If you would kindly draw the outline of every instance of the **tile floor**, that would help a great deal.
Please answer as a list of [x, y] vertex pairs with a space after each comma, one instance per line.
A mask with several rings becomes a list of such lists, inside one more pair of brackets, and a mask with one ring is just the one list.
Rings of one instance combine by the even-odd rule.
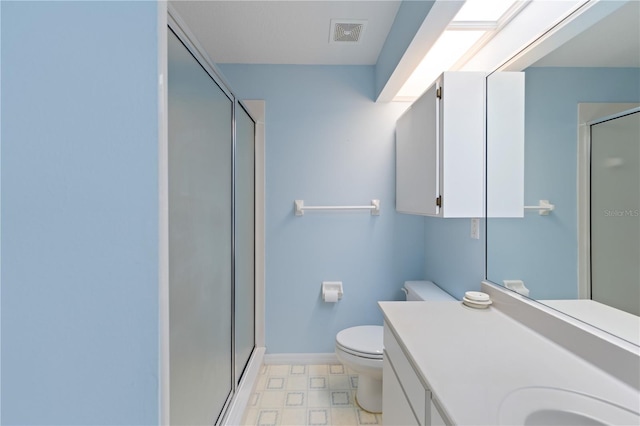
[[369, 413], [359, 408], [355, 402], [355, 394], [357, 387], [357, 374], [340, 364], [328, 365], [263, 365], [253, 393], [244, 416], [243, 425], [254, 425], [258, 426], [277, 425], [303, 426], [308, 425], [356, 426], [363, 425], [382, 425], [382, 415]]

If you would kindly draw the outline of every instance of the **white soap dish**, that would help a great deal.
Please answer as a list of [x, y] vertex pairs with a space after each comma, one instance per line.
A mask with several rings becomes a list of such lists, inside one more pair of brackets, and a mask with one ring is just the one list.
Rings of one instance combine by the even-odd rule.
[[469, 300], [476, 303], [480, 303], [489, 301], [490, 303], [490, 296], [486, 293], [475, 291], [466, 291], [464, 297]]
[[492, 303], [488, 294], [480, 292], [471, 291], [466, 292], [462, 302], [467, 306], [478, 309], [484, 309], [490, 306]]

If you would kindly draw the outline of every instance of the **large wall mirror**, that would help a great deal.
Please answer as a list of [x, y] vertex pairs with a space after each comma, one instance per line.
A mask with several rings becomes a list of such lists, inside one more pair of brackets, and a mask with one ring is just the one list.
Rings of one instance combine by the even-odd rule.
[[[640, 1], [610, 1], [586, 6], [509, 61], [497, 72], [520, 71], [525, 75], [524, 126], [524, 205], [536, 205], [546, 199], [555, 208], [547, 215], [535, 210], [523, 210], [521, 217], [487, 218], [487, 280], [503, 286], [506, 281], [522, 281], [520, 292], [528, 296], [640, 346], [640, 170]], [[487, 209], [491, 210], [491, 200], [501, 196], [495, 188], [501, 187], [487, 173]], [[499, 126], [501, 117], [487, 109], [488, 136], [493, 126]], [[487, 168], [497, 167], [491, 160], [496, 148], [487, 136]], [[489, 75], [487, 97], [492, 97], [492, 75]]]

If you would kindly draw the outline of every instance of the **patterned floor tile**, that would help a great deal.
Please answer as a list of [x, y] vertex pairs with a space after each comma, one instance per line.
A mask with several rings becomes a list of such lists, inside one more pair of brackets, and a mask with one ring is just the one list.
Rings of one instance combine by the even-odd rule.
[[333, 390], [338, 390], [351, 389], [352, 387], [350, 383], [350, 377], [345, 375], [329, 375], [329, 388]]
[[350, 391], [331, 391], [331, 406], [353, 406], [351, 399]]
[[308, 374], [311, 375], [328, 375], [329, 373], [329, 365], [308, 365]]
[[339, 364], [313, 365], [294, 364], [290, 365], [262, 365], [254, 390], [249, 399], [243, 419], [243, 425], [252, 426], [273, 426], [277, 425], [298, 426], [349, 426], [382, 425], [382, 416], [362, 411], [355, 402], [358, 375], [354, 371], [343, 365]]
[[281, 410], [259, 410], [258, 417], [256, 425], [259, 426], [275, 426], [279, 424], [281, 414]]
[[269, 365], [268, 368], [268, 375], [273, 376], [285, 376], [289, 374], [289, 371], [291, 366], [289, 365]]
[[331, 364], [333, 365], [329, 365], [329, 373], [332, 374], [342, 374], [340, 375], [346, 374], [346, 368], [341, 364]]
[[270, 408], [279, 408], [284, 406], [286, 397], [286, 391], [268, 391], [268, 390], [261, 393], [259, 408], [263, 409]]
[[257, 424], [258, 412], [259, 410], [255, 408], [249, 408], [245, 413], [243, 417], [242, 424], [245, 425], [255, 425]]
[[309, 378], [305, 375], [292, 375], [287, 378], [287, 382], [286, 387], [287, 390], [302, 390], [306, 391], [308, 389], [309, 383], [308, 384]]
[[294, 407], [304, 407], [306, 404], [306, 392], [287, 392], [285, 400], [285, 408]]
[[255, 390], [264, 390], [266, 385], [268, 376], [264, 375], [259, 375], [257, 381], [256, 380]]
[[282, 420], [281, 424], [287, 426], [303, 426], [307, 424], [307, 409], [303, 408], [288, 408], [283, 410], [282, 415]]
[[358, 422], [355, 409], [352, 407], [343, 408], [339, 408], [333, 407], [331, 411], [332, 426], [354, 426], [358, 425]]
[[331, 407], [331, 403], [330, 396], [328, 391], [311, 391], [311, 390], [307, 392], [307, 407], [325, 407], [327, 408]]
[[358, 385], [358, 376], [356, 375], [353, 375], [349, 376], [351, 388], [353, 389], [357, 389]]
[[286, 378], [284, 377], [269, 377], [267, 380], [265, 388], [267, 390], [284, 390], [286, 387]]
[[250, 408], [254, 408], [258, 406], [259, 406], [260, 396], [261, 395], [259, 392], [255, 392], [253, 393], [252, 393], [249, 399], [248, 406]]
[[307, 366], [305, 365], [291, 365], [289, 374], [292, 375], [306, 375], [307, 373]]
[[356, 412], [359, 426], [360, 425], [378, 425], [382, 423], [378, 421], [380, 420], [379, 419], [375, 414], [367, 412], [361, 409], [357, 409]]
[[316, 409], [309, 409], [308, 411], [307, 424], [311, 426], [312, 425], [319, 425], [328, 426], [332, 424], [331, 421], [330, 410], [325, 408], [320, 408]]
[[325, 376], [313, 376], [309, 378], [309, 389], [317, 390], [324, 389], [328, 389], [329, 385], [328, 384], [328, 378]]

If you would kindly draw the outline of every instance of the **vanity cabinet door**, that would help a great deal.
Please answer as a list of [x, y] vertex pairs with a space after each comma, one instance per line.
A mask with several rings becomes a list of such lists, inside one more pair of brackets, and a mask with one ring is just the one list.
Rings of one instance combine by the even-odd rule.
[[442, 217], [481, 217], [483, 212], [484, 97], [485, 72], [446, 72], [419, 98], [411, 106], [398, 120], [396, 128], [396, 210], [403, 213]]
[[[430, 420], [429, 405], [431, 394], [423, 385], [390, 328], [385, 323], [384, 330], [384, 348], [383, 381], [383, 420], [385, 424], [394, 425], [403, 425], [404, 423], [385, 422], [385, 410], [396, 403], [397, 399], [401, 398], [407, 402], [408, 410], [417, 420], [418, 424], [422, 426], [429, 425]], [[398, 383], [400, 389], [388, 389], [389, 384], [385, 384], [385, 376], [393, 376]], [[393, 412], [386, 417], [388, 419]]]
[[419, 426], [420, 424], [416, 418], [391, 365], [390, 364], [388, 358], [385, 353], [383, 369], [383, 411], [382, 416], [384, 425], [396, 425]]
[[430, 398], [430, 393], [424, 387], [418, 376], [403, 351], [400, 345], [389, 328], [385, 326], [384, 331], [384, 339], [385, 357], [390, 361], [389, 364], [393, 369], [395, 374], [401, 384], [404, 394], [421, 424], [425, 424], [425, 419], [428, 407], [427, 403]]

